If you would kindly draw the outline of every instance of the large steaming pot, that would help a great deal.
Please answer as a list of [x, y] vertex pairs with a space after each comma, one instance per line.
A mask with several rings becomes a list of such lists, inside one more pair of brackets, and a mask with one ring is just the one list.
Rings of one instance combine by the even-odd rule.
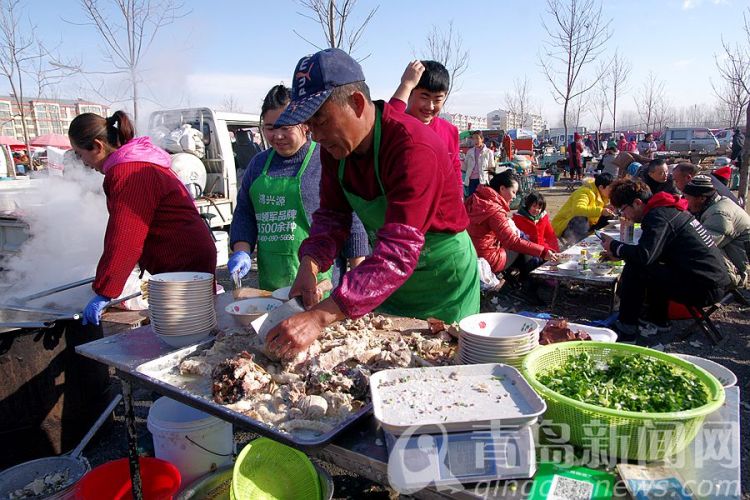
[[[81, 321], [59, 320], [47, 327], [7, 328], [0, 330], [0, 439], [0, 469], [36, 458], [59, 454], [74, 447], [90, 427], [110, 400], [110, 385], [108, 369], [104, 365], [77, 355], [74, 350], [75, 346], [103, 337], [102, 329], [96, 326], [82, 326]], [[49, 314], [0, 309], [0, 323], [9, 323], [49, 325], [54, 316]]]

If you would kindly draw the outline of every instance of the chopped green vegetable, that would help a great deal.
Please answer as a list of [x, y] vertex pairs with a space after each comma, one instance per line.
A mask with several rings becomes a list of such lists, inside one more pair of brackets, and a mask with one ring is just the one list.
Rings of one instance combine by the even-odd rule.
[[664, 361], [642, 356], [615, 356], [607, 363], [593, 360], [587, 352], [566, 359], [562, 365], [538, 378], [539, 382], [555, 392], [579, 401], [616, 410], [656, 413], [683, 411], [700, 407], [708, 402], [708, 393], [703, 384], [692, 374], [679, 371]]

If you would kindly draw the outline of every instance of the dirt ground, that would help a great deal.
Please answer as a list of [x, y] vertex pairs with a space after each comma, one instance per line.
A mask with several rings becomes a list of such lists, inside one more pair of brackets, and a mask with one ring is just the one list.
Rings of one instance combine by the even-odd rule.
[[[647, 340], [653, 345], [660, 344], [666, 352], [678, 352], [698, 355], [717, 362], [732, 370], [738, 377], [741, 390], [741, 418], [743, 422], [750, 417], [750, 403], [746, 395], [750, 389], [750, 318], [749, 309], [733, 303], [712, 316], [727, 339], [721, 346], [712, 346], [699, 331], [686, 340], [678, 340], [678, 336], [693, 327], [691, 321], [676, 321], [672, 332], [659, 337], [651, 337]], [[564, 291], [558, 299], [559, 304], [556, 313], [579, 322], [602, 319], [609, 315], [606, 309], [607, 298], [593, 290], [576, 289]], [[116, 411], [114, 425], [100, 433], [99, 438], [84, 451], [93, 466], [127, 455], [122, 405]], [[323, 464], [333, 477], [335, 485], [335, 498], [389, 499], [397, 496], [389, 489], [330, 465]], [[523, 311], [546, 312], [548, 308], [546, 304], [530, 299], [522, 290], [507, 287], [498, 293], [483, 295], [482, 312], [501, 310], [512, 312]], [[159, 396], [149, 391], [141, 389], [135, 391], [137, 416], [139, 432], [139, 448], [145, 453], [153, 453], [153, 447], [146, 425], [147, 413], [152, 401]], [[554, 216], [570, 193], [560, 186], [540, 190], [546, 195], [549, 213]], [[750, 470], [750, 426], [741, 425], [742, 457], [742, 470]], [[220, 283], [227, 289], [232, 289], [226, 267], [219, 269], [217, 275]], [[235, 440], [238, 444], [238, 449], [253, 438], [252, 434], [235, 431]], [[742, 482], [743, 498], [750, 499], [750, 481], [748, 473], [743, 473]], [[257, 275], [253, 270], [244, 281], [245, 286], [257, 286]], [[539, 295], [549, 297], [549, 290], [542, 289]], [[745, 292], [745, 296], [750, 298], [750, 293]], [[116, 378], [113, 383], [119, 385]]]

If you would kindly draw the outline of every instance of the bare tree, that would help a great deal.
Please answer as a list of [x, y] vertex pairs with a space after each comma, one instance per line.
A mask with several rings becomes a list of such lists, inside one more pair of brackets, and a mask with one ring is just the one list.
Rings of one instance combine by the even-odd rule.
[[715, 57], [715, 64], [725, 85], [717, 87], [711, 80], [712, 87], [717, 98], [723, 105], [729, 114], [731, 127], [737, 127], [744, 114], [744, 109], [750, 101], [750, 91], [748, 87], [750, 79], [750, 51], [738, 43], [733, 47], [722, 39], [723, 57]]
[[19, 111], [26, 148], [30, 153], [29, 134], [27, 129], [24, 92], [24, 74], [30, 65], [33, 66], [37, 56], [36, 47], [37, 43], [34, 26], [29, 26], [25, 31], [21, 25], [21, 6], [19, 0], [1, 0], [0, 5], [0, 70], [9, 83], [12, 97]]
[[597, 125], [597, 133], [600, 133], [610, 104], [608, 92], [609, 89], [607, 79], [601, 79], [598, 84], [594, 98], [590, 102], [590, 106], [589, 111], [592, 117], [595, 121]]
[[[28, 151], [30, 151], [30, 132], [26, 120], [26, 104], [27, 98], [25, 90], [28, 84], [35, 84], [36, 97], [42, 96], [47, 88], [58, 84], [69, 74], [68, 70], [54, 60], [51, 53], [37, 37], [36, 28], [30, 21], [26, 23], [22, 21], [23, 7], [21, 0], [0, 0], [0, 73], [8, 82], [12, 98], [18, 110], [18, 116], [21, 120], [24, 142]], [[15, 119], [11, 115], [10, 122]]]
[[610, 21], [603, 18], [600, 0], [547, 0], [547, 12], [551, 18], [551, 23], [543, 18], [542, 22], [548, 37], [544, 42], [544, 54], [539, 56], [541, 67], [553, 90], [552, 94], [558, 104], [563, 104], [563, 124], [567, 138], [568, 124], [568, 109], [572, 100], [591, 90], [603, 74], [598, 71], [592, 79], [586, 79], [584, 70], [593, 63], [602, 52], [611, 35], [609, 29]]
[[619, 96], [627, 90], [627, 82], [631, 67], [630, 63], [616, 51], [608, 67], [606, 77], [608, 81], [611, 94], [611, 104], [609, 104], [609, 109], [612, 119], [612, 132], [616, 131], [617, 105]]
[[656, 105], [654, 111], [654, 116], [653, 121], [655, 130], [663, 130], [674, 118], [674, 111], [668, 99], [664, 96]]
[[144, 58], [161, 29], [189, 13], [184, 10], [184, 4], [179, 0], [80, 0], [80, 4], [89, 22], [83, 23], [72, 23], [93, 26], [104, 42], [105, 58], [115, 68], [107, 73], [125, 75], [128, 83], [133, 109], [134, 122], [138, 123], [138, 117], [142, 64]]
[[243, 112], [242, 105], [234, 94], [225, 95], [220, 105], [220, 110], [224, 111], [233, 112]]
[[[740, 184], [737, 196], [743, 204], [747, 201], [748, 180], [750, 182], [750, 141], [747, 140], [747, 136], [750, 132], [750, 104], [745, 107], [746, 120], [745, 118], [745, 144], [742, 149], [740, 167]], [[745, 32], [745, 43], [741, 46], [736, 46], [738, 51], [744, 60], [750, 60], [750, 6], [746, 11], [742, 13], [743, 24], [743, 28]], [[750, 92], [749, 88], [750, 84], [746, 78], [741, 82], [745, 92]]]
[[664, 81], [658, 79], [652, 70], [650, 71], [647, 80], [643, 82], [641, 90], [638, 96], [634, 98], [636, 107], [641, 118], [644, 122], [646, 132], [651, 130], [656, 110], [660, 103], [664, 98]]
[[568, 108], [568, 114], [567, 119], [568, 123], [572, 122], [574, 126], [574, 131], [577, 131], [581, 125], [581, 117], [583, 113], [584, 105], [584, 101], [582, 95], [578, 94], [574, 99], [572, 99]]
[[323, 32], [325, 44], [322, 46], [311, 41], [297, 31], [293, 30], [296, 35], [320, 50], [326, 47], [331, 48], [340, 48], [350, 54], [354, 51], [366, 28], [378, 10], [379, 6], [369, 11], [363, 21], [357, 25], [353, 23], [352, 15], [355, 10], [358, 0], [310, 0], [298, 0], [298, 4], [310, 12], [297, 12], [302, 16], [318, 23]]
[[452, 91], [460, 87], [457, 83], [459, 79], [467, 69], [469, 64], [469, 51], [463, 47], [463, 39], [459, 32], [455, 29], [453, 20], [451, 20], [446, 30], [439, 29], [436, 25], [433, 25], [426, 38], [426, 47], [423, 53], [425, 58], [431, 59], [440, 63], [448, 70], [450, 77], [450, 84], [446, 100]]
[[521, 127], [525, 127], [530, 120], [531, 110], [531, 104], [530, 87], [528, 79], [525, 75], [523, 80], [514, 77], [513, 93], [505, 92], [505, 100], [506, 110], [515, 116]]

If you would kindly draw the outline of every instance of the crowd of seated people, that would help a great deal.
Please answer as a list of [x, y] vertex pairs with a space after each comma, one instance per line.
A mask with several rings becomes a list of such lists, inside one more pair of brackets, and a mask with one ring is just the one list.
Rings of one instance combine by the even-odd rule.
[[493, 272], [507, 278], [509, 271], [518, 269], [522, 278], [547, 260], [558, 261], [560, 250], [579, 242], [617, 216], [641, 224], [642, 234], [637, 243], [626, 243], [607, 236], [603, 242], [604, 257], [625, 261], [619, 289], [620, 307], [614, 326], [624, 341], [634, 340], [643, 326], [663, 332], [670, 328], [667, 312], [668, 301], [700, 307], [716, 303], [729, 289], [750, 286], [750, 217], [727, 186], [731, 169], [718, 169], [703, 175], [698, 166], [688, 163], [669, 165], [662, 159], [649, 159], [632, 152], [618, 153], [615, 145], [610, 145], [605, 154], [611, 157], [602, 171], [573, 192], [551, 220], [546, 211], [546, 200], [540, 192], [532, 191], [526, 195], [516, 213], [511, 213], [510, 204], [518, 189], [518, 180], [510, 170], [493, 176], [488, 185], [480, 185], [465, 202], [470, 221], [468, 230], [479, 256], [489, 263]]

